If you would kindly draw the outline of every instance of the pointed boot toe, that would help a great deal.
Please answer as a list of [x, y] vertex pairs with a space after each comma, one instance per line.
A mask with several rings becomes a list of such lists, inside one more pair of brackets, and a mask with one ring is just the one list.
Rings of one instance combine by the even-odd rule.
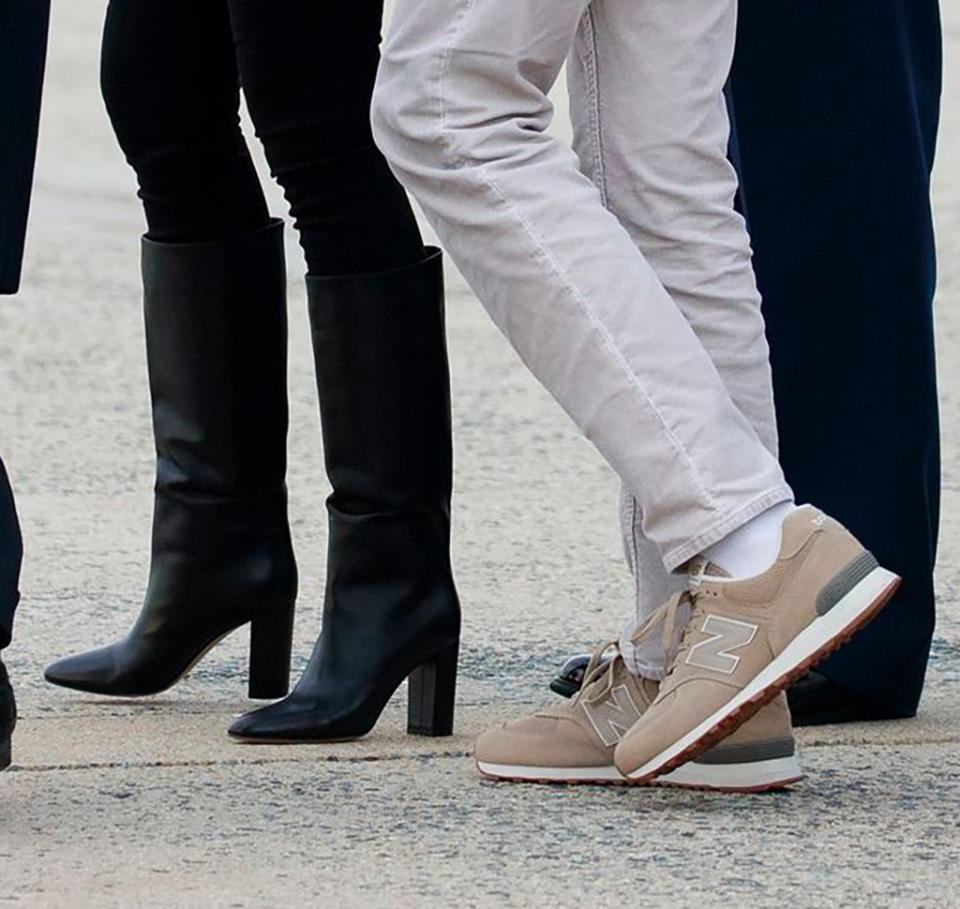
[[311, 699], [299, 698], [294, 694], [278, 702], [247, 713], [236, 719], [228, 730], [229, 736], [247, 743], [276, 744], [315, 743], [358, 738], [363, 732], [335, 735], [318, 717], [324, 713]]
[[117, 690], [118, 674], [112, 646], [66, 657], [56, 661], [47, 667], [44, 672], [45, 680], [61, 687], [98, 694], [120, 694]]
[[232, 737], [245, 742], [258, 742], [271, 740], [274, 734], [281, 730], [275, 705], [270, 705], [244, 714], [235, 719], [228, 729], [228, 734]]

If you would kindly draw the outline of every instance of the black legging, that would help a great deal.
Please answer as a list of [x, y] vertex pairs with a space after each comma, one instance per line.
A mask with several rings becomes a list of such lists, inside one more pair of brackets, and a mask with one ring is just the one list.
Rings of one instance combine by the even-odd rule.
[[421, 237], [406, 196], [372, 142], [369, 108], [378, 59], [383, 0], [109, 0], [102, 56], [102, 91], [120, 145], [137, 175], [151, 239], [168, 242], [212, 241], [261, 227], [268, 222], [266, 203], [239, 126], [239, 88], [240, 84], [273, 175], [285, 190], [312, 276], [372, 272], [420, 261], [423, 254]]

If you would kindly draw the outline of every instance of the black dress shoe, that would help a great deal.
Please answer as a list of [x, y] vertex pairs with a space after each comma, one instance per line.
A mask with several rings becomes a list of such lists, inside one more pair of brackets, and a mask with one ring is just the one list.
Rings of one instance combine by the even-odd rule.
[[11, 765], [11, 739], [17, 717], [14, 696], [4, 664], [0, 660], [0, 772]]
[[591, 654], [580, 654], [571, 657], [564, 663], [556, 677], [550, 683], [550, 689], [557, 694], [567, 698], [573, 697], [581, 688], [584, 675], [591, 659]]
[[888, 705], [865, 698], [840, 685], [816, 670], [811, 670], [787, 690], [793, 725], [798, 727], [907, 718], [916, 714], [908, 714], [891, 709]]

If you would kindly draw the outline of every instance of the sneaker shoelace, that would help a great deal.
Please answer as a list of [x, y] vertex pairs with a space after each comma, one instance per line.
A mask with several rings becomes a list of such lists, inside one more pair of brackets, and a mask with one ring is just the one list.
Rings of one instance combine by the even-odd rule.
[[[592, 704], [603, 700], [613, 688], [617, 670], [617, 662], [623, 659], [619, 649], [618, 641], [607, 641], [595, 650], [584, 674], [580, 689], [574, 697], [575, 704], [582, 700]], [[651, 636], [662, 622], [661, 645], [666, 653], [670, 649], [677, 623], [677, 616], [682, 605], [689, 603], [692, 607], [696, 600], [696, 591], [680, 591], [674, 594], [652, 613], [630, 636], [631, 643], [637, 644]], [[604, 654], [612, 648], [616, 651], [614, 657], [604, 661]], [[677, 656], [687, 647], [683, 634]], [[671, 674], [677, 662], [676, 657], [670, 664], [667, 675]], [[603, 679], [602, 684], [593, 685]]]

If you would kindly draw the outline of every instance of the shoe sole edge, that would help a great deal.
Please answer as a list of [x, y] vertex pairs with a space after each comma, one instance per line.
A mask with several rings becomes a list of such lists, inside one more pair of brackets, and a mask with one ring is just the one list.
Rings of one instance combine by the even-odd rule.
[[586, 767], [552, 767], [502, 764], [476, 760], [476, 765], [480, 774], [487, 778], [520, 782], [543, 783], [565, 783], [569, 784], [584, 783], [615, 785], [622, 785], [627, 782], [614, 765]]
[[[651, 785], [667, 788], [681, 788], [708, 791], [754, 793], [783, 788], [802, 779], [804, 775], [795, 756], [762, 761], [723, 765], [685, 764], [673, 772], [657, 778]], [[614, 765], [603, 767], [548, 767], [499, 764], [477, 760], [476, 765], [480, 775], [491, 780], [545, 784], [586, 785], [627, 785], [631, 782], [623, 777]]]
[[279, 734], [275, 737], [264, 735], [258, 736], [232, 732], [228, 728], [227, 733], [232, 742], [246, 746], [254, 746], [261, 745], [265, 746], [276, 745], [281, 746], [338, 744], [356, 742], [369, 733], [360, 733], [335, 737], [326, 737], [318, 736], [299, 738], [289, 735], [285, 736]]

